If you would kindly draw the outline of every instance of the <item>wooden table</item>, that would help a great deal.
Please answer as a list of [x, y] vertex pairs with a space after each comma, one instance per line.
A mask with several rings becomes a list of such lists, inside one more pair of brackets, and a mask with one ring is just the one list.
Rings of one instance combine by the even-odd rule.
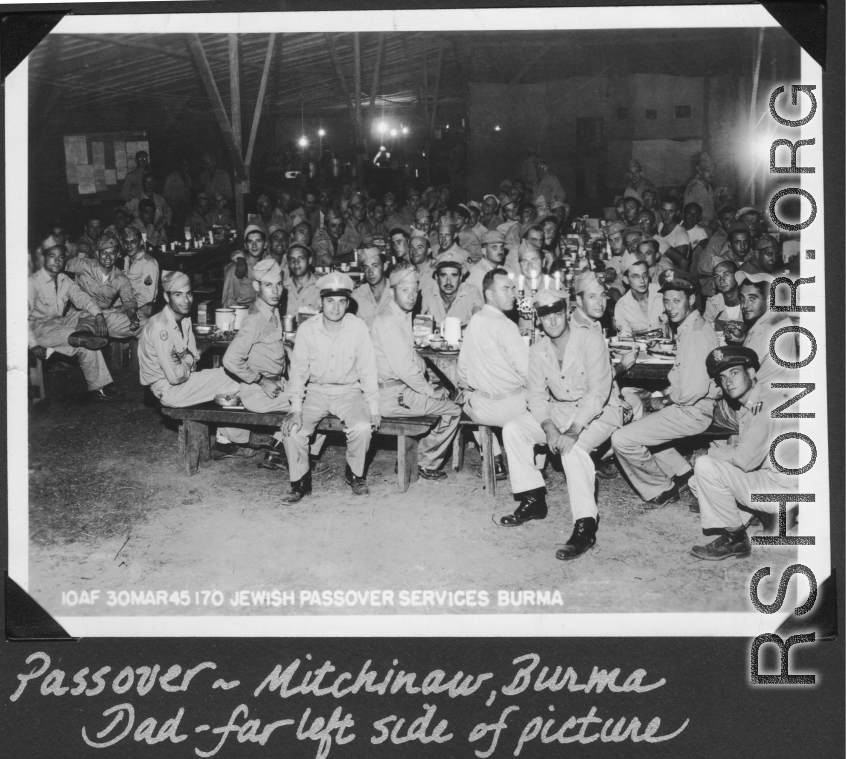
[[436, 379], [453, 394], [458, 386], [458, 372], [457, 367], [459, 351], [451, 352], [437, 351], [430, 348], [419, 348], [418, 353], [424, 360], [430, 375]]
[[617, 376], [622, 379], [633, 380], [643, 379], [650, 380], [667, 380], [668, 376], [673, 365], [671, 362], [663, 363], [646, 363], [637, 361], [627, 372]]

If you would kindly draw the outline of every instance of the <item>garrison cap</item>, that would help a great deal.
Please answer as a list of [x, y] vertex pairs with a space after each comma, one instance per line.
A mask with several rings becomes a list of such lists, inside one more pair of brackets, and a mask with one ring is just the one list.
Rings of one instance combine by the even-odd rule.
[[394, 269], [389, 276], [389, 283], [392, 288], [404, 282], [412, 282], [418, 285], [419, 279], [416, 270], [412, 267], [404, 269]]
[[434, 268], [437, 271], [443, 268], [456, 268], [461, 271], [466, 263], [464, 259], [455, 253], [449, 251], [440, 255], [435, 263]]
[[751, 273], [741, 270], [735, 271], [735, 279], [739, 286], [743, 284], [746, 279], [753, 283], [766, 282], [769, 284], [773, 282], [774, 278], [771, 274], [765, 273]]
[[737, 366], [758, 370], [760, 366], [758, 356], [754, 350], [745, 346], [733, 345], [727, 345], [711, 350], [706, 359], [706, 367], [708, 375], [714, 380], [726, 369]]
[[505, 240], [505, 236], [513, 226], [516, 222], [505, 222], [497, 226], [496, 230], [498, 233], [503, 235]]
[[697, 291], [696, 279], [690, 272], [679, 269], [673, 268], [662, 271], [659, 277], [660, 291], [664, 293], [669, 290], [680, 290], [689, 293], [693, 293]]
[[536, 208], [543, 206], [549, 206], [547, 199], [543, 195], [539, 195], [534, 201], [534, 204]]
[[430, 215], [429, 211], [425, 207], [420, 207], [415, 213], [415, 219], [418, 220], [428, 219]]
[[265, 201], [269, 203], [271, 202], [271, 201], [268, 195], [264, 194], [263, 194], [258, 197], [256, 201], [257, 205]]
[[585, 269], [575, 277], [573, 288], [575, 293], [579, 294], [587, 290], [595, 287], [605, 291], [605, 286], [599, 279], [597, 274], [589, 269]]
[[756, 250], [760, 250], [771, 247], [776, 247], [778, 248], [780, 244], [778, 240], [772, 236], [768, 234], [762, 234], [758, 241], [756, 242], [755, 247]]
[[[289, 232], [282, 226], [277, 224], [273, 224], [269, 226], [268, 231], [269, 236], [273, 236], [277, 231], [284, 231], [288, 236]], [[297, 225], [292, 225], [295, 226]]]
[[755, 213], [761, 217], [762, 215], [760, 211], [754, 207], [750, 206], [741, 208], [737, 211], [735, 216], [738, 221], [745, 215], [749, 213]]
[[741, 232], [747, 233], [749, 236], [750, 232], [749, 227], [742, 222], [737, 221], [729, 226], [728, 234], [731, 235], [734, 233]]
[[489, 193], [483, 196], [483, 202], [489, 198], [493, 199], [499, 206], [499, 198], [495, 195]]
[[543, 255], [539, 249], [533, 245], [530, 244], [525, 241], [522, 241], [518, 249], [518, 260], [520, 261], [527, 257], [527, 254], [532, 254], [533, 257], [543, 258]]
[[62, 248], [63, 252], [66, 252], [66, 248], [64, 243], [57, 237], [51, 235], [41, 242], [37, 249], [43, 252], [49, 249], [56, 247]]
[[562, 311], [567, 309], [567, 294], [561, 290], [555, 289], [542, 289], [537, 293], [533, 299], [533, 304], [539, 316], [543, 316]]
[[117, 238], [110, 236], [112, 235], [107, 236], [103, 235], [98, 241], [97, 246], [97, 251], [106, 250], [110, 248], [116, 248], [120, 246], [120, 244]]
[[349, 297], [354, 287], [354, 282], [350, 277], [342, 272], [332, 272], [325, 275], [318, 280], [316, 284], [322, 298], [327, 296], [338, 295]]
[[498, 231], [487, 231], [483, 236], [481, 243], [483, 245], [501, 243], [501, 244], [505, 242], [505, 236]]
[[354, 193], [348, 202], [348, 207], [351, 207], [355, 205], [364, 205], [364, 200], [362, 195], [358, 193]]
[[358, 258], [359, 262], [364, 264], [376, 260], [383, 261], [382, 252], [378, 247], [370, 247], [358, 252]]
[[417, 188], [409, 187], [406, 192], [407, 198], [415, 197], [415, 196], [419, 197], [421, 194], [420, 192]]
[[647, 262], [643, 259], [627, 251], [621, 256], [620, 270], [623, 274], [627, 274], [630, 267], [635, 264], [640, 263], [647, 265]]
[[502, 191], [507, 191], [511, 189], [513, 185], [511, 181], [509, 180], [504, 180], [499, 184], [499, 189]]
[[260, 281], [265, 277], [273, 276], [274, 274], [282, 276], [282, 270], [278, 263], [271, 257], [258, 261], [253, 267], [253, 277], [255, 281]]
[[481, 211], [481, 204], [476, 201], [472, 200], [467, 203], [468, 208], [476, 208], [476, 209]]
[[566, 208], [566, 204], [563, 202], [559, 200], [554, 200], [549, 206], [551, 210], [553, 210], [559, 208]]
[[161, 277], [162, 287], [165, 292], [170, 292], [173, 290], [178, 289], [187, 285], [190, 286], [191, 282], [190, 278], [184, 273], [177, 271], [163, 271]]
[[252, 224], [247, 226], [244, 232], [243, 238], [246, 243], [249, 234], [258, 232], [258, 233], [262, 234], [263, 238], [267, 238], [266, 237], [265, 231], [260, 227], [254, 224]]
[[[455, 224], [447, 217], [442, 217], [437, 230], [438, 234], [451, 234], [455, 232]], [[446, 222], [445, 219], [449, 219]]]
[[620, 232], [621, 233], [628, 228], [627, 227], [626, 223], [621, 221], [616, 221], [605, 227], [605, 233], [607, 237]]

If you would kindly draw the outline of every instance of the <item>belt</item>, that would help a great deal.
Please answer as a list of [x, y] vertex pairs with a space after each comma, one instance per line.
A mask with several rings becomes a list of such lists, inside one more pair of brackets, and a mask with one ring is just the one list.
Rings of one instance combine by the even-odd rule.
[[388, 380], [384, 382], [378, 382], [378, 387], [382, 389], [400, 386], [404, 386], [407, 384], [400, 380]]
[[478, 390], [473, 390], [473, 394], [477, 394], [481, 397], [489, 400], [496, 401], [502, 400], [522, 394], [526, 392], [526, 387], [522, 387], [508, 393], [492, 395]]
[[262, 374], [260, 379], [268, 379], [277, 382], [281, 381], [283, 378], [283, 374], [272, 375]]

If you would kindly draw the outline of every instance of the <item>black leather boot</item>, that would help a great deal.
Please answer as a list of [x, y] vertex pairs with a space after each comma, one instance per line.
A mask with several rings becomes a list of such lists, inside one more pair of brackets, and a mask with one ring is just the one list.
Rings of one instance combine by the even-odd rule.
[[556, 558], [560, 560], [572, 560], [581, 556], [590, 548], [596, 544], [597, 522], [594, 518], [589, 517], [579, 519], [575, 522], [573, 531], [570, 538], [562, 549], [558, 549], [556, 553]]
[[501, 453], [494, 457], [494, 475], [496, 481], [502, 481], [507, 479], [508, 475], [508, 471], [505, 454]]
[[369, 490], [364, 476], [360, 477], [355, 475], [349, 465], [347, 463], [345, 471], [346, 481], [355, 495], [369, 495]]
[[694, 546], [689, 553], [696, 558], [709, 561], [718, 561], [734, 557], [741, 558], [748, 558], [752, 553], [751, 544], [744, 527], [732, 531], [727, 530], [715, 540], [704, 546]]
[[542, 520], [546, 518], [548, 511], [546, 501], [546, 488], [542, 487], [531, 491], [527, 491], [522, 494], [515, 494], [521, 496], [521, 500], [519, 505], [513, 514], [504, 516], [500, 520], [500, 525], [506, 527], [519, 526], [531, 520]]
[[283, 503], [292, 504], [297, 503], [312, 492], [312, 488], [311, 473], [309, 472], [299, 480], [291, 482], [291, 489], [289, 493], [283, 495], [281, 499]]

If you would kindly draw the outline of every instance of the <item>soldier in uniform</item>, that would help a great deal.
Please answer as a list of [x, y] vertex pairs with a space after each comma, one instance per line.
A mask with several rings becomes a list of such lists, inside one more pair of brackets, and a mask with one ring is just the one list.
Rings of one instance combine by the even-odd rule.
[[[124, 396], [113, 388], [111, 377], [100, 349], [106, 345], [108, 330], [107, 323], [94, 299], [88, 295], [70, 278], [62, 273], [66, 255], [64, 243], [58, 238], [50, 237], [40, 244], [43, 256], [41, 268], [28, 278], [28, 347], [38, 359], [47, 359], [54, 351], [67, 356], [77, 356], [91, 397], [95, 400], [104, 401], [121, 400]], [[69, 303], [80, 310], [68, 310]], [[88, 316], [80, 315], [83, 310]]]
[[[115, 268], [114, 264], [120, 247], [118, 241], [111, 238], [102, 238], [98, 241], [97, 259], [75, 257], [69, 260], [65, 270], [76, 275], [76, 283], [97, 305], [107, 324], [108, 333], [111, 337], [122, 338], [135, 336], [141, 326], [137, 310], [136, 301], [129, 279], [123, 272]], [[120, 299], [120, 306], [115, 305]]]
[[669, 385], [658, 409], [616, 431], [612, 436], [612, 445], [621, 466], [633, 486], [645, 502], [644, 508], [660, 507], [679, 500], [680, 488], [685, 487], [692, 474], [690, 464], [671, 446], [658, 451], [650, 451], [678, 439], [700, 434], [711, 425], [717, 388], [706, 372], [705, 359], [709, 352], [717, 346], [717, 338], [712, 327], [703, 318], [695, 307], [696, 280], [694, 275], [678, 269], [672, 269], [662, 273], [661, 286], [665, 307], [670, 323], [676, 325], [677, 341], [677, 356], [668, 378]]
[[355, 495], [367, 495], [369, 491], [364, 474], [365, 461], [372, 433], [380, 428], [379, 392], [373, 344], [364, 321], [346, 312], [348, 301], [353, 289], [353, 280], [346, 274], [335, 272], [324, 276], [317, 283], [321, 299], [321, 314], [311, 318], [299, 327], [289, 376], [289, 399], [291, 410], [282, 425], [283, 442], [288, 461], [291, 490], [282, 500], [287, 503], [296, 503], [311, 492], [311, 476], [309, 471], [308, 442], [320, 421], [330, 413], [342, 420], [347, 438], [346, 480]]
[[463, 326], [467, 325], [471, 317], [483, 307], [482, 295], [477, 288], [461, 281], [463, 270], [463, 259], [448, 251], [440, 257], [435, 265], [435, 281], [438, 288], [425, 288], [422, 292], [422, 314], [433, 316], [438, 325], [448, 316], [459, 318]]
[[356, 248], [357, 236], [356, 232], [347, 230], [344, 217], [332, 209], [324, 215], [324, 228], [317, 231], [312, 239], [311, 248], [314, 258], [314, 265], [320, 267], [328, 267], [338, 263], [351, 262]]
[[134, 296], [139, 319], [146, 320], [151, 316], [158, 292], [160, 268], [158, 262], [147, 253], [143, 245], [140, 232], [135, 227], [127, 227], [122, 233], [122, 246], [126, 256], [124, 260], [124, 273], [128, 279]]
[[430, 253], [430, 242], [423, 232], [415, 228], [409, 241], [409, 259], [418, 276], [420, 293], [427, 291], [431, 293], [437, 292], [438, 288], [435, 278], [435, 274]]
[[440, 420], [420, 442], [419, 453], [422, 460], [418, 470], [421, 477], [431, 480], [441, 480], [447, 476], [442, 469], [457, 431], [461, 414], [461, 408], [449, 398], [447, 389], [434, 387], [426, 380], [424, 362], [415, 350], [412, 326], [412, 311], [418, 298], [418, 278], [415, 269], [394, 270], [390, 276], [389, 299], [382, 301], [371, 331], [374, 347], [380, 392], [379, 410], [382, 417], [402, 418], [431, 415], [439, 416]]
[[735, 277], [738, 267], [734, 262], [727, 260], [721, 260], [714, 267], [713, 272], [716, 294], [707, 299], [703, 315], [707, 322], [713, 325], [718, 336], [719, 342], [725, 343], [724, 326], [727, 321], [740, 322], [742, 318], [739, 287]]
[[315, 312], [320, 312], [320, 295], [317, 285], [317, 278], [311, 269], [311, 250], [304, 245], [295, 243], [290, 246], [287, 254], [290, 277], [285, 280], [285, 315], [296, 315], [301, 308], [309, 309]]
[[85, 228], [85, 234], [79, 237], [75, 242], [76, 250], [76, 255], [81, 257], [96, 258], [97, 244], [102, 234], [103, 229], [101, 220], [99, 216], [94, 215], [89, 217], [86, 221]]
[[[140, 334], [138, 348], [140, 382], [151, 389], [163, 406], [181, 408], [212, 401], [217, 394], [237, 394], [240, 384], [229, 377], [223, 368], [207, 369], [200, 371], [196, 369], [200, 356], [193, 333], [190, 316], [193, 302], [193, 292], [190, 278], [181, 272], [168, 271], [161, 274], [166, 306], [150, 318]], [[216, 458], [232, 456], [248, 457], [256, 452], [241, 448], [230, 440], [226, 428], [217, 428], [214, 450]], [[232, 435], [237, 436], [239, 431], [233, 431]]]
[[628, 287], [628, 292], [616, 302], [614, 312], [614, 322], [618, 336], [627, 338], [632, 337], [633, 333], [662, 328], [667, 320], [664, 310], [663, 296], [660, 291], [660, 284], [650, 282], [648, 263], [627, 252], [623, 259], [621, 266], [623, 280]]
[[467, 206], [459, 204], [452, 215], [456, 225], [456, 243], [459, 247], [468, 252], [470, 264], [476, 263], [482, 256], [481, 242], [475, 233], [469, 228], [470, 212]]
[[[252, 286], [253, 280], [252, 271], [254, 266], [264, 258], [267, 245], [267, 238], [264, 231], [256, 225], [249, 225], [245, 230], [243, 238], [246, 256], [240, 251], [233, 253], [233, 261], [224, 268], [224, 280], [222, 294], [222, 304], [224, 308], [231, 308], [235, 306], [250, 306], [256, 298], [256, 291]], [[246, 267], [246, 271], [239, 277], [240, 270]], [[244, 263], [235, 260], [236, 256]]]
[[359, 262], [363, 270], [365, 281], [352, 292], [352, 297], [358, 305], [357, 315], [365, 321], [370, 331], [377, 316], [378, 310], [383, 303], [393, 297], [385, 273], [385, 265], [381, 251], [377, 247], [367, 248], [359, 254]]
[[[488, 426], [501, 428], [510, 420], [522, 414], [526, 409], [526, 401], [529, 348], [521, 336], [518, 327], [505, 315], [514, 309], [516, 300], [515, 284], [505, 269], [496, 268], [486, 274], [483, 280], [483, 293], [485, 301], [483, 308], [471, 318], [465, 332], [457, 366], [460, 394], [459, 402], [464, 404], [464, 410], [473, 421]], [[506, 464], [498, 442], [494, 439], [493, 451], [496, 479], [505, 479], [507, 474]]]
[[[545, 335], [530, 348], [527, 402], [529, 411], [508, 422], [502, 431], [510, 468], [512, 491], [521, 502], [514, 514], [501, 517], [502, 526], [516, 526], [532, 519], [544, 519], [547, 513], [543, 474], [534, 466], [534, 446], [546, 444], [552, 453], [560, 455], [567, 483], [574, 528], [565, 548], [556, 552], [557, 559], [568, 560], [578, 558], [596, 542], [598, 511], [595, 496], [595, 467], [590, 453], [607, 440], [621, 424], [622, 416], [618, 396], [613, 387], [613, 375], [607, 347], [599, 324], [578, 307], [568, 320], [566, 293], [556, 290], [540, 290], [533, 301]], [[603, 291], [599, 282], [594, 275], [581, 286], [582, 298], [593, 290]]]
[[499, 267], [505, 269], [509, 272], [514, 273], [509, 266], [504, 264], [506, 253], [504, 236], [497, 231], [485, 233], [482, 239], [482, 248], [483, 254], [482, 258], [470, 267], [470, 272], [465, 282], [475, 287], [482, 293], [482, 284], [484, 277], [487, 272]]
[[[774, 419], [772, 412], [785, 401], [780, 394], [771, 390], [758, 378], [759, 358], [754, 350], [747, 347], [730, 345], [712, 350], [705, 361], [709, 376], [720, 384], [724, 396], [719, 403], [724, 416], [735, 416], [737, 433], [728, 440], [712, 441], [707, 455], [696, 459], [691, 489], [696, 500], [692, 502], [692, 511], [700, 511], [701, 524], [704, 530], [721, 530], [721, 534], [709, 544], [694, 546], [689, 553], [697, 559], [713, 561], [751, 556], [751, 547], [744, 523], [745, 514], [739, 509], [739, 505], [768, 514], [769, 520], [775, 522], [779, 514], [779, 502], [753, 503], [752, 493], [784, 494], [787, 501], [797, 489], [792, 476], [776, 469], [769, 453], [773, 440], [797, 425], [791, 420]], [[793, 470], [799, 466], [799, 442], [789, 437], [780, 444], [779, 460], [782, 467]]]

